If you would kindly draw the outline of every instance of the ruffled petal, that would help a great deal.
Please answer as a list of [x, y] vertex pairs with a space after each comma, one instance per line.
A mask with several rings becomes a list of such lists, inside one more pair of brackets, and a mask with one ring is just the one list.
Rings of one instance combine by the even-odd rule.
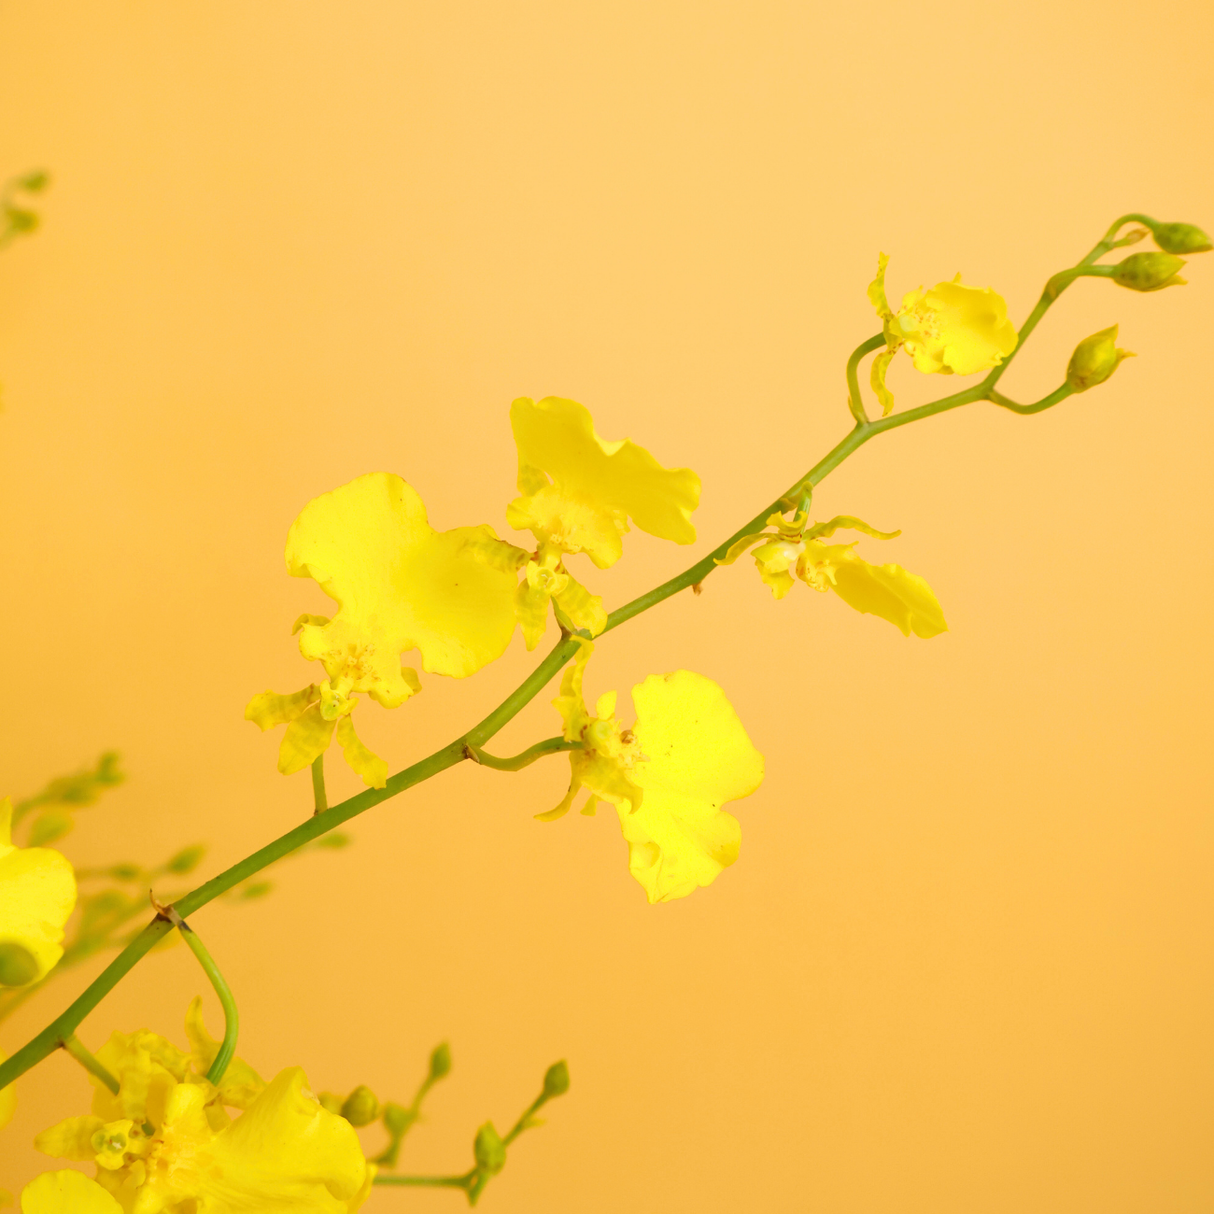
[[686, 670], [663, 676], [653, 675], [632, 690], [637, 711], [636, 742], [642, 756], [632, 770], [632, 780], [644, 790], [643, 802], [633, 813], [618, 805], [622, 831], [629, 845], [629, 870], [642, 885], [651, 903], [682, 897], [707, 884], [737, 859], [741, 827], [721, 806], [756, 791], [762, 781], [765, 765], [718, 684]]
[[610, 566], [623, 554], [620, 538], [627, 529], [629, 516], [642, 531], [683, 544], [694, 543], [695, 531], [689, 517], [699, 502], [700, 480], [691, 469], [664, 469], [648, 451], [628, 440], [605, 442], [595, 433], [590, 412], [573, 400], [549, 397], [538, 402], [522, 397], [511, 404], [511, 421], [519, 455], [518, 489], [523, 496], [511, 503], [507, 517], [512, 527], [531, 530], [540, 538], [567, 552], [585, 552], [601, 569]]
[[281, 1071], [244, 1114], [223, 1130], [206, 1150], [207, 1164], [197, 1189], [202, 1209], [209, 1211], [263, 1211], [267, 1214], [306, 1211], [310, 1214], [350, 1214], [364, 1198], [367, 1166], [354, 1128], [345, 1119], [322, 1108], [308, 1093], [306, 1075], [298, 1067]]
[[340, 608], [328, 625], [304, 624], [300, 631], [300, 651], [306, 659], [321, 661], [335, 685], [345, 679], [353, 692], [364, 691], [385, 707], [396, 707], [414, 692], [401, 673], [400, 654], [415, 648], [420, 650], [425, 671], [464, 678], [502, 654], [513, 631], [519, 550], [499, 540], [488, 526], [459, 528], [441, 533], [430, 528], [421, 498], [400, 476], [373, 472], [310, 502], [292, 526], [285, 553], [291, 575], [313, 577]]

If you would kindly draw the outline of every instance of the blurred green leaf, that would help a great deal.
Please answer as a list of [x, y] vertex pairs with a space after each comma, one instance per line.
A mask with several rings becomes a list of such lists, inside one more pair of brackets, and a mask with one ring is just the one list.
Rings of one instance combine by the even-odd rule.
[[51, 810], [43, 813], [36, 818], [31, 826], [27, 845], [33, 847], [45, 846], [58, 840], [70, 833], [76, 823], [68, 812]]

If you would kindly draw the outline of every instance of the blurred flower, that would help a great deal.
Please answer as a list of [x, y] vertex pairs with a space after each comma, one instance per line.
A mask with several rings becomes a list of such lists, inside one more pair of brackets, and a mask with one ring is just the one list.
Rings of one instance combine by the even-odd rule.
[[628, 440], [607, 443], [596, 435], [589, 410], [573, 401], [551, 396], [536, 402], [528, 398], [516, 399], [511, 406], [511, 421], [518, 452], [518, 497], [506, 509], [510, 527], [531, 531], [539, 542], [518, 592], [517, 612], [529, 648], [534, 648], [544, 631], [549, 601], [554, 601], [571, 625], [597, 635], [607, 623], [600, 597], [590, 595], [565, 569], [561, 556], [585, 552], [599, 569], [613, 565], [622, 555], [622, 537], [629, 529], [629, 519], [648, 533], [683, 544], [694, 543], [695, 531], [689, 516], [699, 503], [700, 481], [691, 469], [665, 469], [645, 449]]
[[898, 312], [892, 310], [885, 295], [884, 280], [888, 257], [881, 253], [876, 277], [868, 289], [868, 296], [883, 322], [887, 349], [874, 360], [870, 382], [887, 416], [895, 402], [885, 383], [885, 373], [896, 352], [905, 346], [919, 372], [968, 375], [995, 367], [1015, 350], [1018, 333], [1008, 318], [1006, 301], [990, 288], [980, 289], [961, 285], [959, 273], [953, 281], [907, 293]]
[[794, 585], [794, 576], [819, 592], [832, 591], [857, 611], [877, 615], [898, 627], [905, 634], [929, 638], [947, 630], [941, 607], [926, 581], [895, 564], [873, 566], [852, 552], [857, 543], [831, 545], [821, 541], [840, 529], [856, 530], [882, 540], [894, 539], [901, 532], [883, 533], [850, 516], [841, 516], [806, 529], [807, 516], [799, 513], [791, 522], [778, 513], [769, 516], [768, 526], [775, 530], [749, 534], [735, 542], [718, 564], [732, 564], [751, 546], [759, 575], [777, 599], [783, 598]]
[[53, 968], [63, 954], [64, 927], [76, 904], [76, 883], [71, 863], [56, 850], [38, 847], [17, 848], [11, 841], [12, 803], [7, 797], [0, 801], [0, 986], [23, 986], [41, 979]]
[[383, 787], [388, 766], [359, 742], [349, 716], [361, 691], [386, 708], [395, 708], [421, 688], [416, 672], [400, 664], [401, 653], [418, 648], [425, 671], [463, 678], [502, 654], [514, 629], [517, 571], [526, 554], [498, 539], [489, 526], [459, 528], [441, 533], [430, 528], [420, 497], [404, 480], [390, 473], [372, 473], [311, 501], [292, 525], [285, 555], [290, 575], [313, 578], [340, 607], [333, 618], [304, 614], [295, 624], [303, 657], [323, 663], [328, 679], [288, 696], [267, 692], [252, 699], [244, 715], [264, 728], [288, 724], [279, 755], [279, 770], [286, 775], [306, 767], [327, 749], [335, 733], [348, 762], [370, 787]]
[[720, 807], [755, 791], [762, 781], [764, 764], [718, 684], [684, 669], [665, 675], [653, 675], [632, 689], [637, 718], [634, 727], [625, 729], [615, 717], [616, 693], [600, 696], [593, 715], [586, 709], [582, 692], [584, 669], [594, 645], [579, 638], [580, 650], [562, 679], [561, 694], [554, 702], [563, 719], [565, 740], [582, 742], [583, 749], [571, 751], [571, 785], [564, 800], [540, 820], [555, 820], [568, 812], [578, 791], [585, 786], [592, 794], [580, 812], [593, 815], [597, 796], [615, 805], [629, 849], [629, 867], [652, 903], [680, 898], [709, 883], [737, 858], [741, 834], [738, 822]]
[[[349, 1214], [363, 1203], [372, 1179], [353, 1128], [342, 1118], [322, 1109], [308, 1090], [303, 1070], [289, 1067], [266, 1086], [245, 1063], [235, 1059], [217, 1088], [200, 1071], [213, 1058], [215, 1045], [201, 1022], [200, 1000], [195, 1000], [186, 1017], [192, 1051], [188, 1055], [151, 1031], [114, 1035], [97, 1057], [120, 1081], [117, 1096], [94, 1079], [93, 1115], [69, 1119], [37, 1136], [35, 1146], [47, 1154], [97, 1164], [96, 1181], [87, 1181], [89, 1188], [43, 1176], [27, 1189], [22, 1201], [35, 1200], [34, 1214], [76, 1214], [77, 1210], [111, 1211], [119, 1207], [127, 1214], [228, 1214], [256, 1210], [289, 1210], [307, 1214]], [[233, 1121], [226, 1111], [229, 1107], [244, 1111]], [[118, 1206], [106, 1205], [102, 1198], [116, 1199]]]

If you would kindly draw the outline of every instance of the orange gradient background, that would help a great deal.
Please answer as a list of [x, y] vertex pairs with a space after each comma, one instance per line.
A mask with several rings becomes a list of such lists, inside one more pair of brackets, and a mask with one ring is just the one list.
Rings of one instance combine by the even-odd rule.
[[[76, 863], [159, 859], [186, 842], [208, 841], [207, 877], [289, 828], [310, 811], [309, 777], [275, 773], [276, 741], [241, 718], [251, 694], [309, 680], [288, 629], [327, 600], [283, 569], [285, 531], [307, 500], [372, 469], [398, 471], [420, 491], [438, 528], [503, 520], [516, 469], [506, 409], [515, 395], [566, 394], [588, 405], [604, 438], [630, 437], [704, 479], [694, 549], [632, 533], [614, 570], [578, 569], [611, 608], [696, 560], [801, 474], [848, 429], [842, 366], [877, 324], [864, 294], [880, 249], [891, 254], [890, 296], [954, 275], [998, 288], [1023, 320], [1047, 275], [1078, 258], [1127, 209], [1214, 227], [1214, 16], [1202, 3], [1072, 4], [518, 3], [46, 0], [0, 7], [0, 170], [52, 169], [43, 231], [0, 256], [0, 560], [7, 697], [0, 790], [22, 795], [114, 746], [131, 775], [62, 845]], [[823, 484], [815, 506], [904, 532], [860, 551], [925, 575], [943, 603], [952, 631], [925, 643], [802, 587], [776, 604], [745, 562], [604, 638], [588, 674], [590, 696], [684, 666], [721, 682], [769, 765], [762, 790], [733, 807], [745, 833], [740, 861], [710, 888], [672, 905], [646, 906], [612, 815], [536, 823], [567, 783], [560, 757], [513, 776], [464, 765], [354, 821], [352, 848], [284, 863], [265, 902], [211, 905], [194, 920], [241, 1001], [240, 1053], [264, 1074], [302, 1063], [316, 1087], [409, 1100], [433, 1044], [448, 1038], [456, 1062], [404, 1153], [410, 1171], [463, 1171], [478, 1123], [508, 1127], [554, 1058], [568, 1058], [574, 1084], [482, 1199], [495, 1214], [769, 1210], [853, 1214], [1197, 1214], [1214, 1208], [1210, 719], [1212, 256], [1192, 260], [1189, 287], [1149, 296], [1082, 281], [1055, 308], [1001, 387], [1027, 401], [1056, 386], [1074, 342], [1117, 321], [1133, 359], [1104, 387], [1029, 419], [981, 404], [877, 438]], [[398, 770], [480, 719], [534, 663], [517, 636], [506, 656], [469, 682], [426, 678], [424, 695], [395, 711], [360, 710], [362, 735]], [[184, 948], [147, 959], [83, 1024], [86, 1044], [143, 1025], [175, 1038], [203, 976]], [[53, 1165], [28, 1145], [36, 1130], [86, 1108], [85, 1077], [61, 1054], [19, 1083], [20, 1113], [1, 1141], [8, 1189]], [[66, 974], [0, 1030], [9, 1053], [81, 991], [102, 962]], [[507, 754], [556, 731], [552, 687], [493, 743]], [[459, 1193], [379, 1190], [367, 1210], [457, 1211]], [[955, 388], [901, 363], [891, 382], [903, 407]], [[331, 758], [333, 800], [359, 785]]]

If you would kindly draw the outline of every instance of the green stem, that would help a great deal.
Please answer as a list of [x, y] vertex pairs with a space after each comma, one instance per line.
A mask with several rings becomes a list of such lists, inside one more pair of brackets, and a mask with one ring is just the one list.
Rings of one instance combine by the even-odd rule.
[[313, 762], [311, 766], [312, 781], [314, 796], [314, 813], [319, 814], [324, 812], [328, 807], [323, 766], [324, 762], [324, 751]]
[[530, 1127], [530, 1120], [550, 1098], [546, 1093], [542, 1092], [520, 1116], [510, 1131], [502, 1140], [504, 1146], [509, 1146], [522, 1132]]
[[582, 749], [582, 742], [568, 742], [562, 737], [554, 737], [537, 743], [523, 752], [508, 758], [494, 756], [469, 743], [466, 748], [469, 756], [473, 761], [496, 770], [509, 771], [518, 771], [545, 756], [560, 752]]
[[1042, 318], [1061, 293], [1085, 270], [1095, 276], [1111, 277], [1114, 268], [1110, 266], [1095, 267], [1094, 263], [1116, 246], [1116, 234], [1127, 222], [1142, 222], [1152, 227], [1154, 222], [1137, 213], [1130, 213], [1119, 218], [1109, 229], [1105, 236], [1070, 270], [1054, 276], [1049, 281], [1038, 302], [1018, 332], [1017, 347], [989, 374], [982, 386], [989, 392], [1004, 374]]
[[177, 927], [185, 941], [200, 963], [221, 1003], [225, 1019], [225, 1030], [223, 1040], [206, 1076], [209, 1082], [217, 1086], [222, 1079], [235, 1053], [239, 1027], [239, 1016], [238, 1009], [230, 988], [202, 941], [189, 925], [173, 907], [167, 907], [165, 912], [172, 925]]
[[62, 1039], [61, 1047], [78, 1062], [91, 1074], [101, 1081], [112, 1094], [117, 1095], [120, 1089], [119, 1081], [83, 1044], [73, 1033]]
[[474, 1171], [461, 1176], [410, 1176], [391, 1174], [377, 1174], [372, 1182], [375, 1186], [410, 1186], [467, 1188], [475, 1175]]
[[[390, 777], [383, 789], [368, 789], [313, 816], [180, 899], [174, 907], [181, 916], [193, 913], [243, 880], [332, 829], [468, 758], [468, 747], [479, 749], [539, 693], [577, 651], [578, 639], [565, 635], [517, 689], [473, 728], [424, 759]], [[857, 425], [803, 477], [706, 556], [675, 577], [610, 613], [604, 632], [610, 631], [682, 590], [700, 583], [718, 567], [716, 563], [740, 537], [764, 529], [768, 517], [818, 483], [868, 440], [883, 432], [980, 400], [986, 400], [1054, 299], [1043, 296], [1020, 330], [1016, 349], [980, 384], [923, 406]], [[159, 916], [134, 938], [98, 977], [56, 1020], [0, 1065], [0, 1089], [50, 1054], [171, 928], [170, 921]], [[1112, 246], [1102, 240], [1079, 265], [1088, 265]], [[415, 1182], [420, 1183], [450, 1183], [449, 1177]], [[391, 1183], [409, 1183], [400, 1177]]]
[[868, 354], [886, 345], [886, 339], [882, 332], [859, 345], [847, 361], [846, 374], [849, 396], [849, 408], [858, 425], [865, 425], [868, 421], [858, 380], [858, 364]]
[[1045, 410], [1074, 394], [1075, 389], [1065, 383], [1056, 390], [1035, 403], [1027, 405], [1018, 404], [994, 390], [990, 390], [988, 398], [992, 403], [1021, 415], [1031, 415]]

